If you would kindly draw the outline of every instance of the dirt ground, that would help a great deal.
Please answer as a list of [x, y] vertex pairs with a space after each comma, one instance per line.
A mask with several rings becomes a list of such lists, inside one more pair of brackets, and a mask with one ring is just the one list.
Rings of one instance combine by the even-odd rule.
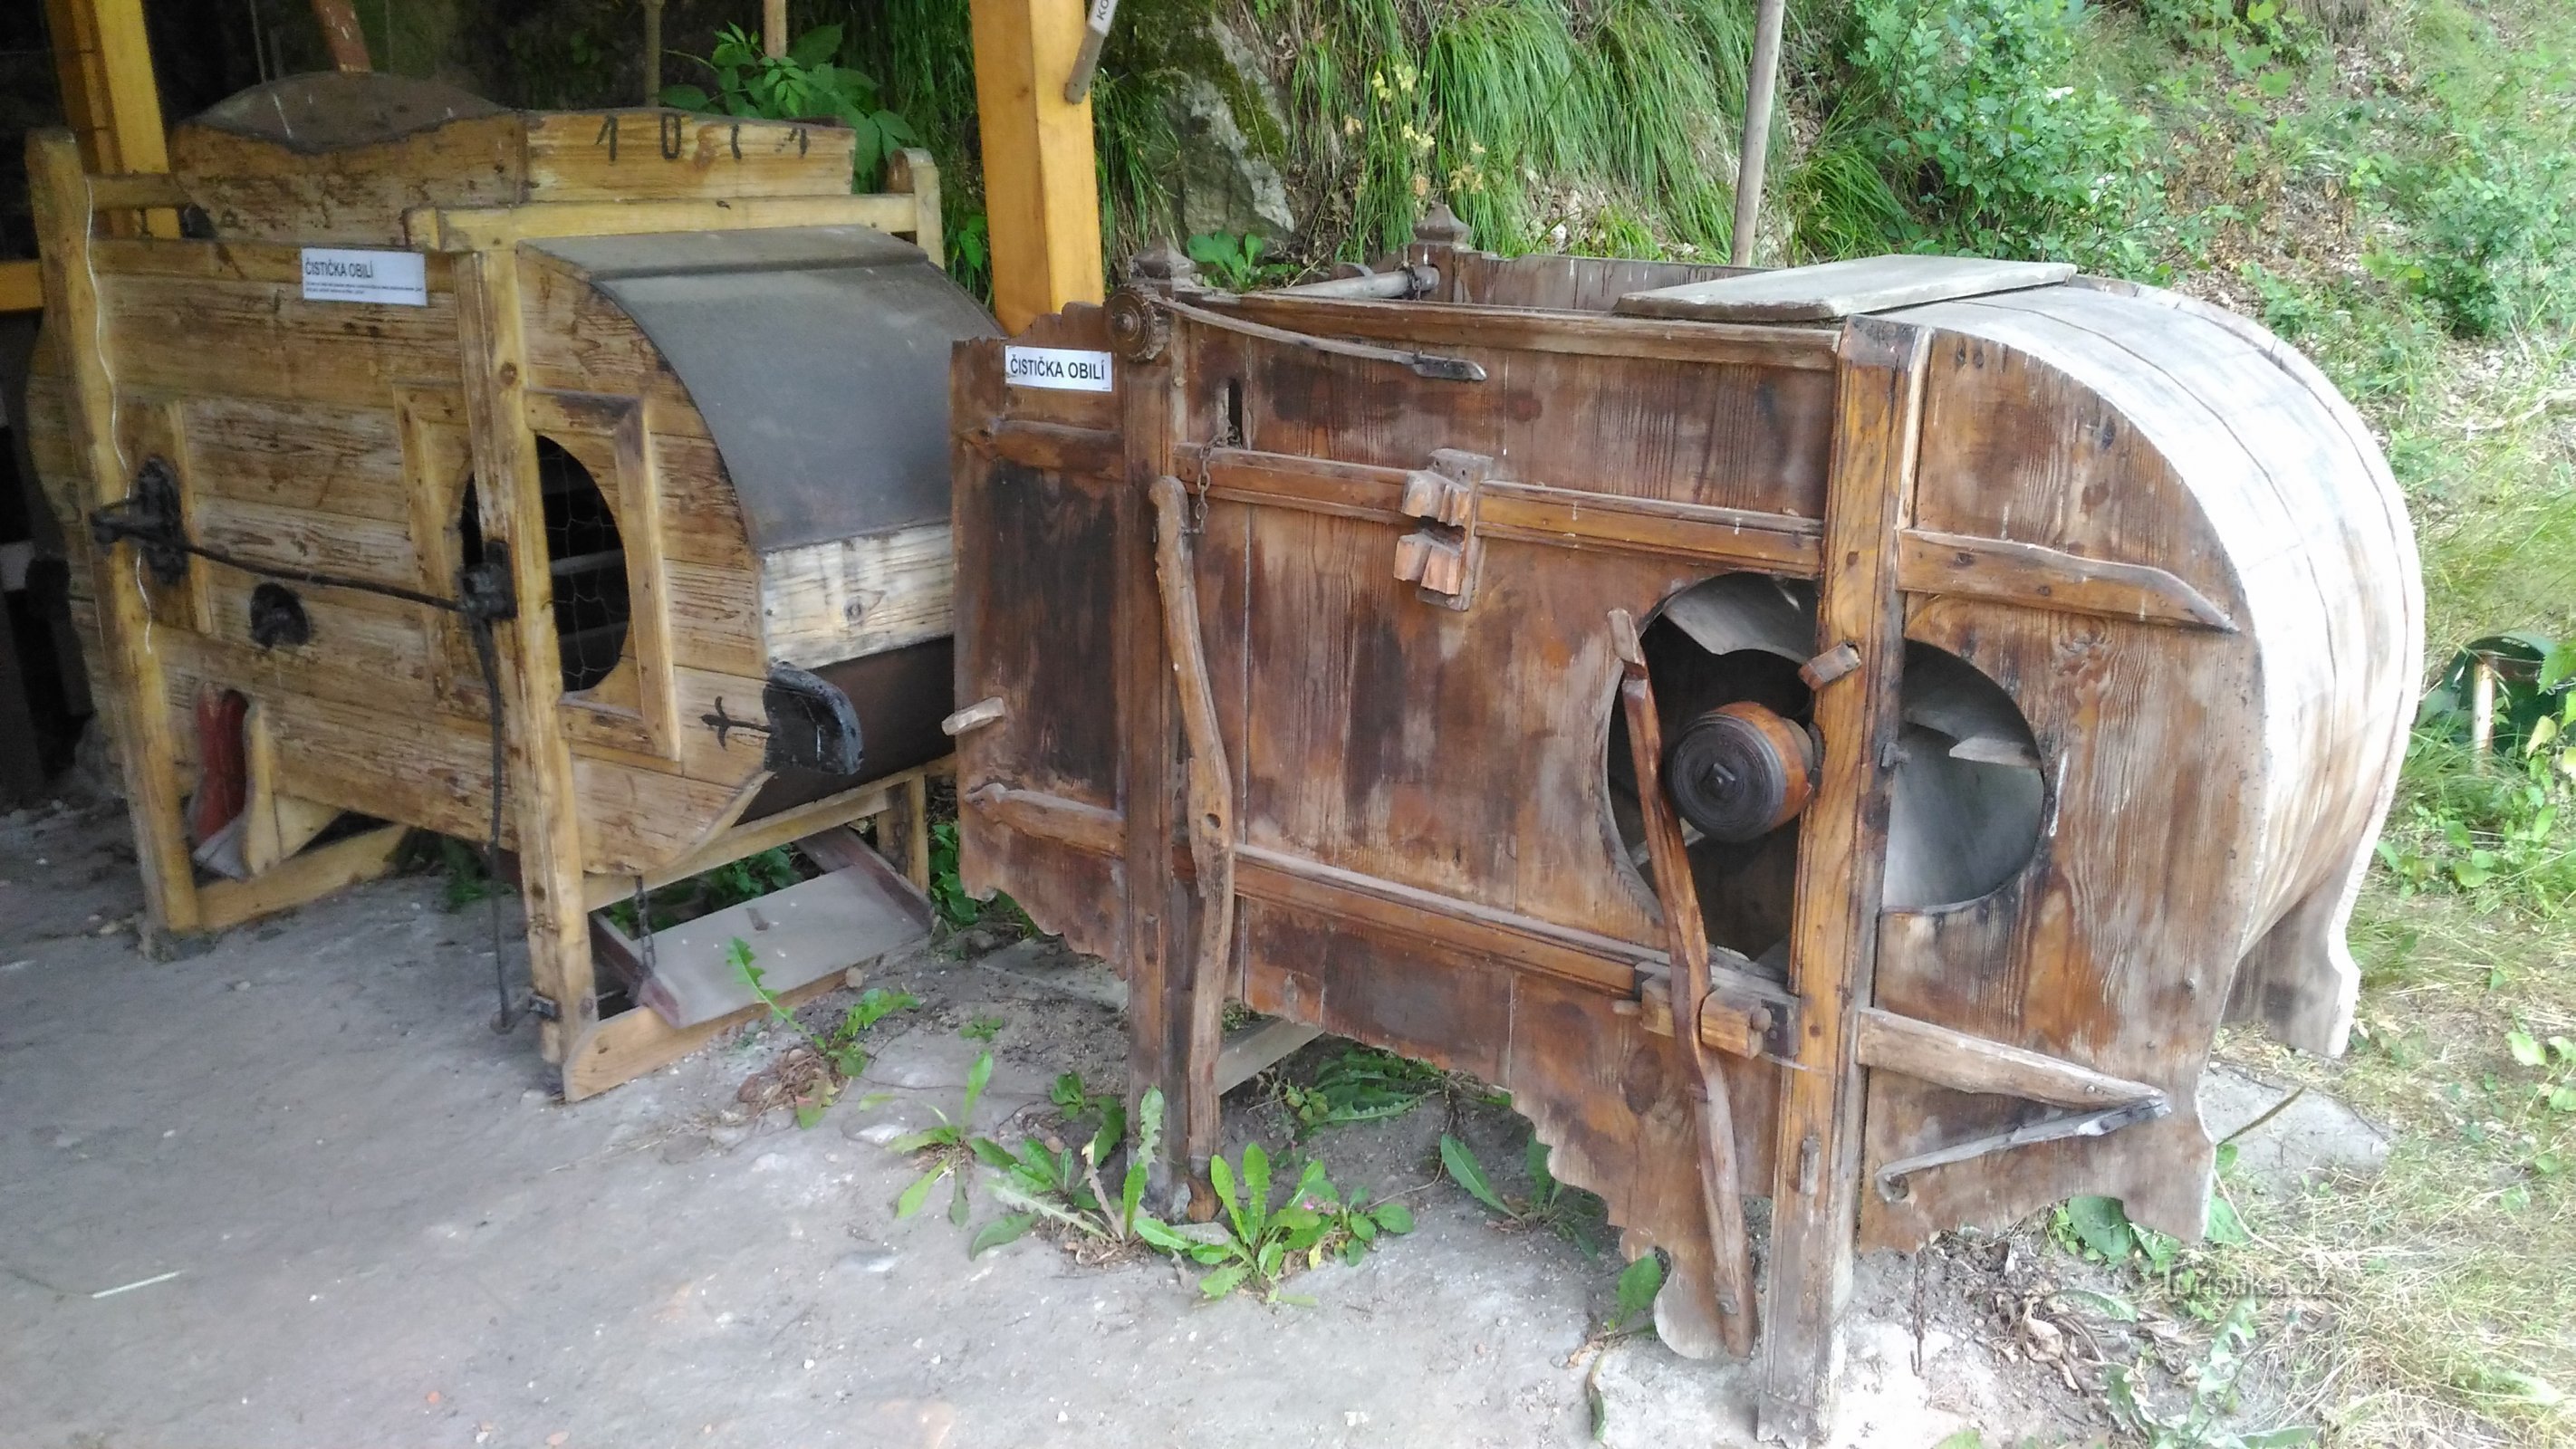
[[[1340, 1184], [1411, 1202], [1419, 1227], [1352, 1268], [1329, 1266], [1296, 1280], [1314, 1307], [1205, 1302], [1167, 1263], [1087, 1268], [1035, 1237], [969, 1260], [966, 1235], [935, 1211], [897, 1222], [893, 1202], [913, 1173], [882, 1143], [955, 1103], [977, 1046], [958, 1027], [997, 1019], [995, 1077], [977, 1128], [1038, 1120], [1057, 1072], [1114, 1082], [1125, 1051], [1117, 1012], [1065, 993], [1081, 966], [1032, 944], [985, 964], [926, 953], [873, 966], [870, 982], [908, 987], [925, 1005], [886, 1021], [867, 1077], [810, 1131], [778, 1113], [743, 1121], [736, 1089], [783, 1046], [758, 1030], [602, 1097], [566, 1108], [549, 1092], [527, 1032], [495, 1036], [482, 910], [445, 913], [436, 878], [386, 879], [165, 961], [137, 946], [139, 894], [120, 810], [54, 808], [0, 820], [0, 1440], [42, 1446], [401, 1443], [427, 1445], [1581, 1445], [1654, 1445], [1751, 1443], [1746, 1372], [1680, 1360], [1647, 1336], [1587, 1349], [1619, 1265], [1546, 1232], [1506, 1232], [1435, 1170], [1438, 1134], [1457, 1130], [1490, 1166], [1518, 1163], [1526, 1132], [1508, 1112], [1458, 1097], [1310, 1139]], [[1951, 1240], [1921, 1258], [1865, 1261], [1847, 1326], [1837, 1444], [1926, 1447], [1967, 1426], [1993, 1444], [2086, 1442], [2108, 1432], [2073, 1326], [2051, 1356], [2030, 1310], [2078, 1266], [2029, 1239]], [[1288, 1146], [1287, 1117], [1256, 1085], [1230, 1103], [1229, 1136]]]

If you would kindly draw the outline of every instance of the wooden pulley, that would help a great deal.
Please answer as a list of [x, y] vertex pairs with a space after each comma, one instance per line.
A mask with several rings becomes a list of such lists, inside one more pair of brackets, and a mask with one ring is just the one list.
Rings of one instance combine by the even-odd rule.
[[1799, 815], [1810, 799], [1820, 750], [1808, 731], [1757, 702], [1736, 701], [1705, 712], [1685, 726], [1665, 756], [1664, 786], [1680, 816], [1708, 837], [1733, 843], [1757, 839]]

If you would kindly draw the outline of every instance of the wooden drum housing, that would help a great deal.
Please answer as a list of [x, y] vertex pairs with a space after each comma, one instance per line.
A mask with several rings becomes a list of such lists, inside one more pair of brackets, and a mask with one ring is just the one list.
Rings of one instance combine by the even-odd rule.
[[[646, 110], [547, 114], [506, 111], [430, 83], [363, 74], [295, 77], [236, 97], [174, 132], [171, 177], [86, 177], [60, 133], [31, 141], [49, 299], [30, 398], [30, 441], [75, 553], [75, 609], [123, 755], [157, 921], [173, 929], [216, 926], [292, 900], [256, 883], [297, 841], [252, 846], [251, 881], [197, 881], [178, 803], [202, 785], [200, 704], [230, 691], [247, 701], [252, 795], [313, 821], [346, 811], [480, 841], [492, 826], [493, 725], [459, 571], [486, 561], [514, 584], [518, 615], [495, 630], [510, 761], [499, 835], [528, 873], [537, 993], [563, 1015], [559, 1052], [595, 1018], [580, 913], [642, 880], [718, 862], [742, 824], [942, 757], [952, 573], [941, 417], [950, 341], [992, 333], [988, 317], [940, 273], [937, 178], [920, 152], [897, 159], [891, 194], [853, 195], [847, 130]], [[209, 551], [158, 571], [132, 541], [94, 545], [92, 518], [126, 509], [147, 472], [167, 480], [180, 535]]]
[[[1241, 297], [1206, 291], [1168, 254], [1140, 259], [1138, 288], [959, 351], [955, 391], [959, 701], [992, 701], [958, 750], [965, 876], [1129, 972], [1136, 1078], [1183, 1103], [1174, 1151], [1199, 1170], [1214, 1147], [1216, 1010], [1226, 998], [1497, 1082], [1553, 1148], [1556, 1176], [1602, 1193], [1632, 1255], [1660, 1246], [1674, 1259], [1657, 1322], [1683, 1353], [1758, 1352], [1768, 1432], [1815, 1434], [1851, 1255], [1966, 1223], [2001, 1224], [2077, 1191], [2122, 1197], [2137, 1221], [2186, 1236], [2202, 1230], [2213, 1156], [2194, 1093], [2215, 1030], [2232, 1009], [2311, 1051], [2340, 1050], [2357, 980], [2341, 935], [2396, 776], [2419, 663], [2423, 611], [2401, 497], [2360, 420], [2309, 364], [2249, 322], [2170, 294], [2035, 265], [1904, 257], [1778, 272], [1474, 252], [1437, 225], [1373, 275]], [[1766, 843], [1713, 854], [1640, 779], [1631, 721], [1672, 739], [1720, 663], [1818, 744], [1811, 800]], [[1115, 354], [1114, 391], [1016, 386], [1029, 346]], [[1751, 1281], [1742, 1197], [1771, 1198], [1767, 1281]]]

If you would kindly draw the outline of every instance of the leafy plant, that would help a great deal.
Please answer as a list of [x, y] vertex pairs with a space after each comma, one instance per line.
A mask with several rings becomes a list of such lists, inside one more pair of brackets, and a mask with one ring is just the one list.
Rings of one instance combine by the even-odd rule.
[[800, 881], [805, 877], [789, 847], [780, 845], [649, 892], [644, 899], [648, 926], [640, 926], [633, 898], [613, 902], [608, 908], [611, 921], [631, 937], [658, 930], [759, 898]]
[[2454, 333], [2471, 337], [2492, 335], [2514, 324], [2566, 320], [2576, 303], [2576, 288], [2566, 277], [2564, 258], [2576, 249], [2576, 157], [2513, 133], [2477, 134], [2463, 135], [2457, 157], [2436, 172], [2410, 210], [2419, 248], [2409, 281], [2434, 303]]
[[1627, 1264], [1615, 1281], [1612, 1313], [1599, 1332], [1606, 1337], [1627, 1336], [1651, 1330], [1653, 1304], [1663, 1285], [1667, 1270], [1660, 1251], [1646, 1253]]
[[442, 875], [441, 896], [443, 909], [451, 913], [507, 890], [508, 886], [489, 874], [481, 847], [441, 834], [436, 837], [437, 865]]
[[[1027, 1138], [1015, 1154], [987, 1138], [974, 1140], [975, 1157], [1001, 1174], [990, 1190], [992, 1197], [1016, 1209], [979, 1229], [970, 1245], [970, 1257], [1020, 1238], [1043, 1219], [1090, 1238], [1120, 1243], [1136, 1241], [1168, 1253], [1186, 1251], [1191, 1241], [1141, 1208], [1151, 1162], [1159, 1144], [1166, 1101], [1158, 1088], [1148, 1090], [1139, 1101], [1137, 1132], [1118, 1195], [1107, 1194], [1100, 1176], [1101, 1166], [1125, 1141], [1127, 1123], [1114, 1098], [1104, 1100], [1082, 1094], [1078, 1076], [1069, 1073], [1074, 1100], [1098, 1107], [1101, 1122], [1079, 1151], [1042, 1138]], [[1060, 1078], [1051, 1096], [1061, 1103], [1066, 1080]]]
[[754, 964], [755, 954], [745, 940], [735, 937], [726, 946], [727, 959], [773, 1019], [798, 1035], [829, 1068], [830, 1075], [816, 1095], [799, 1097], [795, 1111], [799, 1127], [810, 1128], [818, 1123], [844, 1084], [864, 1071], [869, 1059], [861, 1038], [886, 1015], [919, 1006], [918, 998], [905, 991], [867, 988], [829, 1032], [819, 1036], [808, 1030], [780, 998], [765, 985], [762, 970]]
[[1267, 245], [1264, 238], [1255, 234], [1217, 233], [1194, 235], [1187, 241], [1186, 252], [1204, 273], [1219, 286], [1238, 293], [1273, 284], [1295, 269], [1261, 260]]
[[1270, 1160], [1259, 1143], [1250, 1143], [1242, 1150], [1240, 1174], [1221, 1154], [1210, 1161], [1210, 1179], [1220, 1203], [1219, 1234], [1187, 1242], [1181, 1251], [1211, 1271], [1200, 1279], [1199, 1290], [1210, 1299], [1220, 1299], [1244, 1287], [1268, 1301], [1284, 1301], [1278, 1290], [1282, 1280], [1300, 1269], [1319, 1266], [1328, 1255], [1356, 1265], [1382, 1233], [1403, 1234], [1414, 1227], [1410, 1210], [1399, 1202], [1369, 1203], [1364, 1193], [1353, 1192], [1345, 1202], [1329, 1180], [1321, 1160], [1309, 1160], [1282, 1204], [1272, 1207]]
[[1376, 1049], [1354, 1046], [1327, 1060], [1308, 1084], [1283, 1083], [1280, 1098], [1295, 1116], [1301, 1136], [1327, 1125], [1394, 1118], [1407, 1112], [1444, 1088], [1447, 1080], [1438, 1069]]
[[941, 1119], [941, 1126], [904, 1134], [887, 1145], [897, 1153], [915, 1155], [924, 1170], [898, 1197], [895, 1214], [899, 1220], [914, 1216], [926, 1204], [933, 1189], [944, 1178], [954, 1183], [949, 1218], [961, 1227], [967, 1220], [973, 1163], [979, 1158], [968, 1135], [973, 1111], [988, 1084], [994, 1066], [990, 1051], [979, 1054], [968, 1071], [960, 1111], [954, 1119], [936, 1107], [931, 1108]]
[[959, 1029], [959, 1035], [964, 1038], [988, 1043], [994, 1040], [1006, 1023], [1002, 1018], [990, 1016], [978, 1016]]
[[2131, 231], [2160, 193], [2146, 147], [2152, 123], [2111, 96], [2075, 80], [2077, 11], [2061, 0], [1860, 0], [1854, 16], [1860, 39], [1850, 58], [1862, 81], [1881, 95], [1894, 123], [1887, 156], [1918, 202], [1960, 248], [1988, 254], [2068, 259], [2117, 270], [2142, 270], [2149, 261]]
[[709, 57], [689, 57], [712, 71], [716, 92], [685, 84], [665, 87], [661, 99], [668, 105], [695, 111], [784, 120], [826, 119], [849, 127], [855, 136], [854, 179], [872, 184], [891, 151], [920, 139], [906, 119], [879, 104], [876, 82], [863, 73], [834, 63], [841, 50], [842, 27], [827, 24], [797, 37], [782, 57], [765, 56], [757, 38], [735, 24], [721, 30]]
[[2151, 1449], [2285, 1449], [2314, 1442], [2316, 1435], [2312, 1429], [2293, 1427], [2246, 1433], [2226, 1426], [2237, 1405], [2237, 1387], [2254, 1340], [2253, 1324], [2254, 1300], [2239, 1298], [2221, 1319], [2207, 1354], [2195, 1369], [2183, 1402], [2171, 1409], [2158, 1409], [2144, 1389], [2138, 1364], [2112, 1365], [2105, 1379], [2113, 1414], [2123, 1427], [2142, 1437]]
[[1599, 1251], [1598, 1234], [1602, 1213], [1597, 1197], [1563, 1185], [1548, 1172], [1549, 1149], [1533, 1135], [1526, 1149], [1525, 1164], [1533, 1189], [1527, 1200], [1507, 1199], [1497, 1191], [1478, 1159], [1463, 1141], [1444, 1133], [1438, 1146], [1443, 1167], [1452, 1180], [1493, 1213], [1513, 1227], [1543, 1227], [1569, 1240], [1588, 1254]]
[[[2051, 1212], [2049, 1234], [2065, 1252], [2110, 1266], [2129, 1266], [2156, 1283], [2168, 1298], [2198, 1319], [2213, 1321], [2225, 1305], [2222, 1276], [2207, 1251], [2130, 1221], [2117, 1198], [2078, 1195]], [[2213, 1191], [2208, 1206], [2206, 1240], [2217, 1247], [2239, 1246], [2251, 1239], [2226, 1196]], [[2233, 1165], [2238, 1150], [2233, 1142], [2219, 1145], [2216, 1156], [2221, 1172]]]

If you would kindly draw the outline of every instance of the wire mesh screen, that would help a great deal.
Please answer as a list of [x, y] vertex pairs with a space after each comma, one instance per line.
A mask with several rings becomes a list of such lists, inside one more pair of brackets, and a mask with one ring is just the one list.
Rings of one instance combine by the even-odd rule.
[[[552, 440], [540, 438], [536, 447], [563, 689], [569, 694], [594, 688], [611, 674], [622, 657], [631, 616], [623, 542], [608, 502], [584, 464]], [[465, 488], [458, 524], [461, 561], [470, 566], [480, 561], [483, 553], [476, 486], [470, 480]]]
[[595, 687], [613, 671], [623, 651], [631, 615], [625, 561], [619, 530], [607, 501], [588, 470], [558, 443], [540, 438], [537, 450], [564, 691], [577, 692]]

